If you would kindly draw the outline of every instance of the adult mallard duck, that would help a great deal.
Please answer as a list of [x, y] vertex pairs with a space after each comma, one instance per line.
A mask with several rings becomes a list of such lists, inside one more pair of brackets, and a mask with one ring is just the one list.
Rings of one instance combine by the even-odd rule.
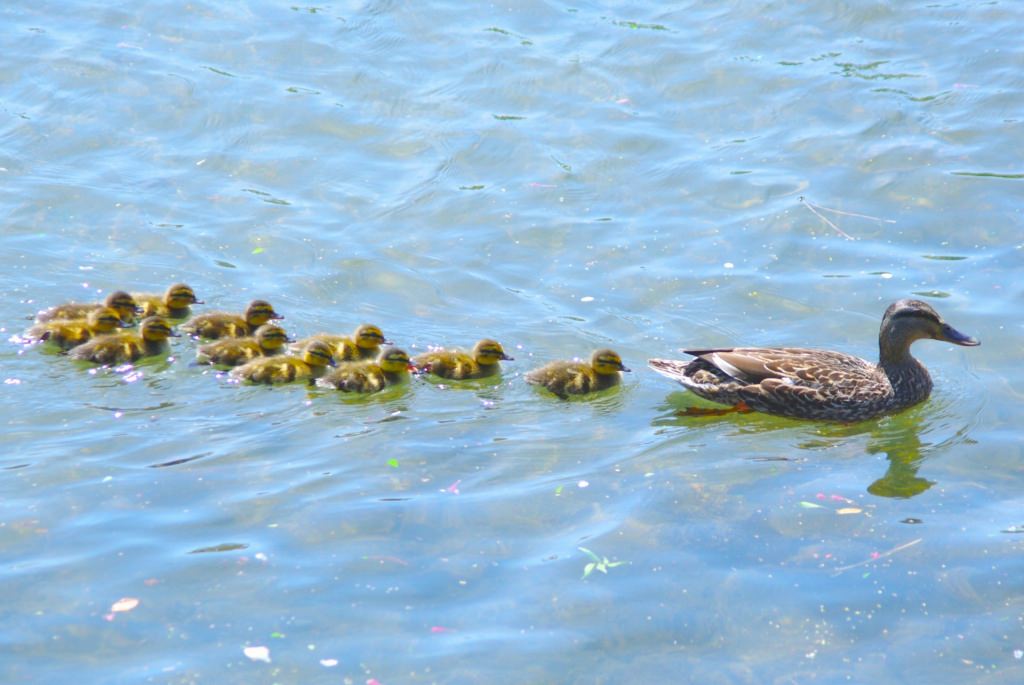
[[88, 342], [73, 349], [70, 353], [71, 358], [107, 365], [114, 365], [132, 362], [144, 357], [166, 354], [169, 350], [167, 342], [168, 338], [177, 336], [165, 318], [154, 316], [141, 321], [138, 333], [132, 332], [105, 335], [94, 338]]
[[231, 372], [232, 377], [250, 382], [271, 384], [292, 382], [298, 380], [311, 380], [323, 375], [328, 366], [334, 366], [332, 348], [326, 343], [315, 341], [307, 346], [300, 356], [292, 355], [257, 358], [241, 366], [234, 368]]
[[689, 360], [652, 359], [649, 363], [654, 370], [677, 381], [700, 397], [742, 410], [752, 410], [789, 417], [854, 422], [901, 410], [925, 400], [932, 390], [932, 381], [925, 367], [910, 354], [910, 347], [918, 339], [933, 339], [964, 346], [977, 346], [979, 341], [958, 331], [944, 321], [930, 305], [919, 300], [903, 299], [890, 305], [883, 316], [879, 336], [879, 362], [875, 364], [854, 356], [833, 351], [795, 348], [727, 348], [683, 351], [696, 358]]
[[263, 300], [253, 300], [242, 315], [220, 311], [210, 312], [198, 315], [181, 325], [180, 329], [196, 337], [210, 339], [247, 337], [253, 335], [256, 329], [260, 326], [272, 320], [282, 320], [283, 316], [275, 312], [271, 304]]
[[319, 333], [297, 341], [292, 347], [295, 352], [300, 351], [313, 341], [320, 341], [329, 344], [334, 350], [334, 359], [338, 362], [346, 361], [373, 360], [379, 355], [381, 345], [389, 345], [390, 341], [385, 338], [380, 328], [371, 324], [362, 324], [349, 336], [324, 333]]
[[387, 387], [403, 383], [408, 379], [411, 362], [410, 358], [406, 352], [397, 348], [384, 348], [376, 361], [347, 362], [341, 363], [334, 369], [317, 381], [318, 386], [349, 392], [370, 393], [381, 391]]
[[285, 345], [290, 341], [284, 329], [277, 325], [268, 323], [259, 327], [253, 336], [238, 338], [225, 338], [198, 347], [197, 362], [201, 364], [212, 364], [224, 366], [239, 366], [259, 357], [267, 357], [275, 355], [283, 351]]
[[36, 324], [27, 331], [23, 339], [29, 342], [38, 342], [45, 341], [56, 345], [66, 351], [83, 344], [95, 337], [112, 333], [124, 325], [117, 310], [107, 307], [91, 310], [86, 318], [69, 320], [54, 320]]
[[184, 283], [175, 283], [167, 288], [163, 294], [149, 293], [133, 293], [133, 297], [141, 309], [141, 317], [160, 316], [169, 319], [183, 319], [191, 314], [191, 304], [204, 304], [202, 300], [198, 300], [192, 288]]
[[500, 343], [490, 339], [484, 339], [477, 342], [470, 354], [457, 350], [448, 350], [442, 349], [429, 351], [413, 358], [413, 364], [423, 371], [443, 378], [456, 380], [482, 378], [495, 375], [500, 372], [500, 360], [514, 360], [505, 353]]
[[109, 293], [102, 303], [84, 303], [70, 302], [54, 306], [37, 313], [35, 321], [39, 323], [55, 320], [85, 319], [91, 312], [104, 308], [114, 309], [125, 324], [134, 324], [136, 314], [140, 313], [141, 311], [132, 295], [125, 291], [119, 290]]
[[569, 395], [580, 395], [607, 389], [619, 384], [621, 380], [621, 372], [631, 371], [623, 365], [620, 355], [609, 349], [599, 349], [592, 354], [589, 362], [579, 360], [555, 361], [527, 373], [526, 382], [542, 386], [563, 399], [567, 399]]

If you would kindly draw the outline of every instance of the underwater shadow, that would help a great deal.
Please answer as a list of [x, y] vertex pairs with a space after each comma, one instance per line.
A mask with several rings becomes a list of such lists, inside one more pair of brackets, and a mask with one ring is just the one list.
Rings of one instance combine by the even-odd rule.
[[970, 442], [969, 434], [970, 425], [957, 425], [966, 419], [954, 411], [952, 403], [931, 401], [897, 414], [851, 424], [806, 421], [755, 413], [732, 413], [716, 416], [688, 416], [681, 413], [694, 404], [692, 395], [684, 392], [670, 394], [658, 409], [664, 412], [650, 423], [655, 428], [684, 427], [695, 430], [713, 426], [720, 429], [727, 425], [727, 435], [744, 436], [799, 430], [793, 445], [802, 450], [816, 450], [831, 449], [858, 439], [865, 439], [864, 453], [870, 455], [885, 454], [889, 465], [884, 474], [866, 486], [866, 491], [874, 496], [894, 498], [910, 498], [925, 492], [935, 485], [936, 481], [920, 476], [918, 471], [929, 458], [959, 444]]

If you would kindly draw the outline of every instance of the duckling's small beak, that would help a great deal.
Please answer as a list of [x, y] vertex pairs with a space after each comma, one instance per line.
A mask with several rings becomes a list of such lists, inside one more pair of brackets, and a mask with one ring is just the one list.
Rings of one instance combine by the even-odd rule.
[[620, 363], [620, 370], [623, 372], [631, 372], [631, 369]]
[[332, 367], [336, 367], [337, 366], [337, 362], [332, 358], [328, 361], [328, 366]]
[[393, 343], [391, 340], [382, 337], [381, 340], [380, 344], [383, 345], [393, 345]]
[[943, 323], [941, 329], [939, 339], [944, 341], [963, 346], [976, 346], [980, 345], [980, 341], [972, 337], [960, 332], [948, 324]]
[[509, 356], [508, 354], [502, 353], [502, 354], [500, 358], [501, 360], [510, 361], [514, 361], [514, 357]]
[[141, 306], [136, 305], [133, 310], [133, 313], [137, 315], [141, 314], [145, 311], [143, 307]]
[[170, 330], [168, 333], [169, 338], [170, 337], [182, 337], [182, 335], [174, 330]]
[[123, 328], [127, 328], [132, 327], [134, 326], [134, 322], [126, 322], [122, 320], [119, 320], [118, 325], [118, 327]]
[[269, 317], [273, 320], [282, 320], [286, 318], [282, 315], [275, 312]]
[[205, 301], [193, 298], [192, 303], [193, 304], [205, 304]]

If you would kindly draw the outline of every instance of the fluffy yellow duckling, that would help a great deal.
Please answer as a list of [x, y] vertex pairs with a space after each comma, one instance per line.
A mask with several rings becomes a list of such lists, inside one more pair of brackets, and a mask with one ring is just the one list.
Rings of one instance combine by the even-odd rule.
[[69, 350], [85, 343], [94, 337], [112, 333], [124, 325], [117, 311], [108, 307], [103, 307], [89, 312], [87, 317], [83, 319], [67, 320], [55, 320], [37, 324], [31, 327], [24, 336], [27, 341], [34, 342], [45, 341], [55, 344], [63, 350]]
[[610, 349], [600, 349], [593, 353], [589, 363], [578, 360], [552, 362], [527, 374], [526, 379], [528, 383], [542, 386], [563, 399], [567, 399], [569, 395], [576, 395], [599, 391], [618, 385], [621, 379], [621, 372], [631, 371], [624, 366], [619, 355]]
[[71, 358], [103, 364], [122, 364], [135, 361], [144, 357], [166, 354], [169, 350], [167, 339], [171, 337], [177, 337], [167, 320], [161, 317], [153, 316], [142, 320], [138, 333], [132, 332], [105, 335], [94, 338], [88, 342], [73, 349], [70, 353]]
[[317, 386], [349, 392], [370, 393], [381, 391], [387, 387], [405, 382], [408, 378], [411, 364], [409, 355], [403, 350], [396, 348], [384, 348], [376, 361], [362, 361], [341, 363], [333, 370], [317, 381]]
[[153, 316], [160, 316], [170, 319], [181, 319], [187, 317], [191, 313], [190, 304], [204, 304], [203, 301], [197, 299], [193, 289], [185, 283], [177, 283], [170, 286], [163, 294], [147, 293], [133, 293], [133, 297], [142, 310], [140, 314], [144, 317]]
[[274, 324], [267, 323], [259, 327], [253, 336], [241, 338], [228, 338], [215, 341], [198, 347], [197, 362], [203, 364], [213, 364], [225, 366], [239, 366], [258, 357], [265, 356], [269, 357], [282, 352], [286, 343], [291, 342], [284, 329]]
[[296, 350], [300, 350], [313, 341], [325, 342], [333, 347], [335, 360], [339, 362], [346, 361], [373, 360], [379, 355], [381, 345], [391, 344], [384, 336], [380, 328], [371, 324], [362, 324], [356, 328], [351, 336], [338, 335], [323, 333], [319, 333], [300, 340], [292, 348]]
[[275, 312], [271, 304], [263, 300], [253, 300], [242, 315], [219, 311], [205, 313], [196, 316], [180, 326], [181, 330], [197, 337], [215, 339], [228, 337], [233, 338], [245, 337], [253, 335], [256, 329], [272, 320], [282, 320], [283, 316]]
[[301, 356], [289, 355], [257, 358], [233, 369], [230, 374], [235, 378], [256, 383], [284, 383], [300, 380], [312, 380], [323, 375], [327, 366], [334, 366], [332, 348], [326, 343], [315, 341], [307, 346]]
[[45, 322], [54, 320], [85, 319], [91, 312], [105, 308], [114, 309], [125, 324], [134, 324], [136, 314], [141, 311], [132, 295], [125, 291], [118, 290], [110, 293], [102, 303], [81, 303], [71, 302], [58, 305], [39, 312], [36, 317], [36, 322]]
[[500, 343], [490, 339], [484, 339], [477, 342], [470, 354], [457, 350], [435, 350], [416, 356], [413, 360], [414, 366], [439, 377], [456, 380], [482, 378], [495, 375], [500, 372], [500, 360], [514, 360], [505, 353]]

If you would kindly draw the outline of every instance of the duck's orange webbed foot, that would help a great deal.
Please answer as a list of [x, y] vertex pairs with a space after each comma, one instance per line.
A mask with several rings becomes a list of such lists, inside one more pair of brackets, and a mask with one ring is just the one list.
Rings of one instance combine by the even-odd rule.
[[749, 413], [754, 411], [751, 407], [741, 400], [738, 404], [730, 407], [715, 408], [697, 407], [689, 407], [678, 412], [679, 415], [686, 416], [702, 417], [713, 416], [721, 416], [733, 413]]

